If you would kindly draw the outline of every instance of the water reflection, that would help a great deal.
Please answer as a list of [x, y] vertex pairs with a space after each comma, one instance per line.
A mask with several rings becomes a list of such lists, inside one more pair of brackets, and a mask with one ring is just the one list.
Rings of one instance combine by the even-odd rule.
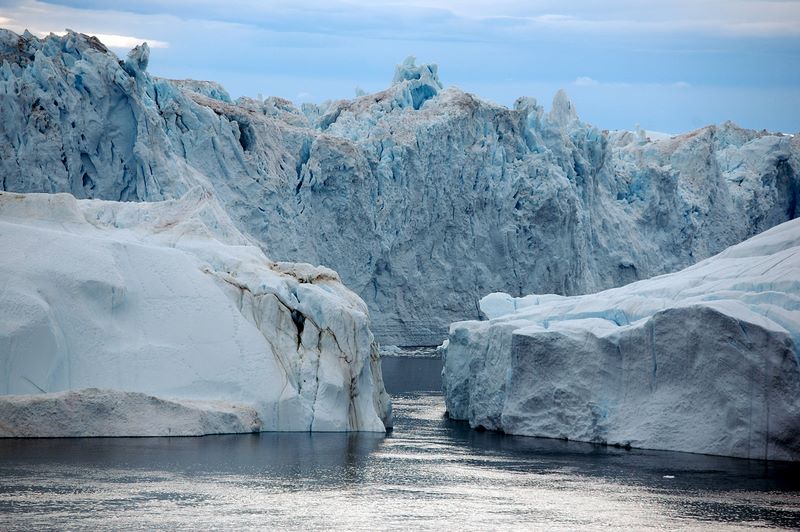
[[384, 378], [387, 391], [392, 395], [410, 392], [425, 391], [441, 391], [442, 387], [441, 373], [443, 365], [443, 360], [430, 349], [418, 353], [418, 347], [414, 356], [384, 356], [381, 361]]
[[[688, 528], [711, 524], [717, 529], [739, 529], [760, 526], [800, 527], [800, 468], [792, 464], [768, 463], [676, 453], [618, 449], [587, 444], [480, 433], [445, 418], [442, 396], [428, 391], [395, 395], [396, 429], [387, 436], [372, 434], [316, 434], [292, 433], [180, 438], [45, 440], [0, 440], [0, 529], [68, 528], [202, 528], [401, 529], [484, 528], [641, 529]], [[388, 385], [400, 389], [408, 381], [399, 363], [394, 369], [383, 366]], [[423, 364], [410, 370], [430, 372], [430, 363], [406, 360], [406, 364]]]
[[269, 475], [288, 478], [301, 478], [312, 474], [332, 478], [340, 476], [346, 481], [355, 479], [352, 472], [358, 472], [370, 455], [384, 443], [385, 438], [382, 434], [366, 433], [362, 434], [330, 433], [313, 434], [305, 433], [263, 433], [256, 434], [211, 436], [199, 438], [90, 438], [28, 440], [0, 440], [0, 462], [3, 466], [34, 467], [51, 464], [83, 470], [89, 469], [164, 470], [190, 475], [211, 474]]

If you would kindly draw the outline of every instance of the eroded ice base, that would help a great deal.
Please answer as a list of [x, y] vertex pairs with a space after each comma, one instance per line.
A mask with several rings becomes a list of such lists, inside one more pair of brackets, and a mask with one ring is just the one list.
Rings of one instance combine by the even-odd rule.
[[257, 432], [262, 430], [261, 420], [256, 410], [251, 407], [212, 401], [166, 400], [140, 393], [89, 388], [78, 390], [44, 394], [0, 396], [0, 437], [32, 437], [165, 436], [194, 436], [214, 434]]

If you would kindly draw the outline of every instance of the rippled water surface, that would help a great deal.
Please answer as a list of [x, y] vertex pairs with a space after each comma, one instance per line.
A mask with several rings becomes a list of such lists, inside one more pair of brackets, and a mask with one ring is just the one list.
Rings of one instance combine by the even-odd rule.
[[751, 529], [755, 527], [800, 528], [800, 467], [678, 453], [626, 450], [584, 444], [474, 432], [462, 424], [445, 420], [442, 395], [424, 390], [436, 382], [437, 366], [424, 357], [396, 358], [384, 365], [388, 388], [394, 390], [395, 430], [387, 436], [371, 434], [269, 434], [174, 438], [40, 440], [0, 440], [0, 529], [69, 528], [149, 528], [198, 529], [216, 528], [371, 529], [537, 529]]

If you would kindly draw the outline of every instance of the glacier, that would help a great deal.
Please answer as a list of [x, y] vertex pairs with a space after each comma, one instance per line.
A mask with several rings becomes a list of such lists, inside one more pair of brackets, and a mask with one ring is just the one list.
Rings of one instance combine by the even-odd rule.
[[0, 436], [168, 436], [261, 431], [384, 431], [391, 426], [391, 403], [383, 385], [378, 347], [369, 328], [368, 310], [361, 299], [343, 286], [337, 274], [328, 268], [273, 261], [237, 229], [210, 191], [194, 187], [177, 199], [149, 202], [78, 200], [70, 194], [0, 193], [0, 369]]
[[510, 433], [652, 449], [681, 451], [768, 460], [800, 460], [800, 220], [793, 219], [684, 270], [589, 295], [566, 297], [552, 294], [515, 297], [501, 293], [488, 294], [480, 303], [485, 320], [452, 323], [444, 354], [443, 383], [448, 413], [454, 419], [468, 420], [470, 425]]
[[606, 131], [581, 121], [565, 92], [556, 93], [550, 112], [532, 98], [520, 98], [512, 108], [496, 105], [442, 83], [436, 65], [417, 65], [412, 58], [399, 65], [388, 89], [354, 98], [296, 107], [282, 98], [233, 100], [221, 85], [212, 82], [162, 79], [147, 73], [149, 50], [144, 43], [122, 61], [95, 38], [73, 32], [41, 38], [0, 29], [0, 189], [15, 192], [71, 193], [75, 198], [135, 202], [175, 200], [197, 188], [212, 192], [237, 227], [272, 258], [331, 266], [368, 305], [376, 339], [392, 345], [434, 345], [441, 342], [451, 321], [480, 317], [479, 299], [490, 292], [584, 294], [679, 270], [796, 216], [800, 184], [800, 137], [748, 130], [726, 123], [667, 138], [642, 131]]

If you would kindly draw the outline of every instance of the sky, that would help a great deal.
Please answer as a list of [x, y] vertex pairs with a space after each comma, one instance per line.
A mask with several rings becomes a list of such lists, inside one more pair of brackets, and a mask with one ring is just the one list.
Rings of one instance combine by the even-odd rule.
[[40, 36], [69, 29], [95, 35], [122, 58], [137, 42], [146, 41], [151, 45], [150, 73], [171, 78], [209, 79], [222, 83], [233, 96], [280, 96], [298, 103], [353, 97], [357, 87], [372, 93], [389, 85], [395, 65], [411, 54], [421, 63], [436, 63], [444, 86], [455, 86], [501, 105], [511, 106], [518, 96], [533, 96], [547, 108], [559, 87], [567, 90], [583, 120], [605, 129], [645, 129], [675, 134], [729, 119], [744, 127], [794, 133], [800, 131], [800, 0], [575, 0], [414, 0], [392, 1], [366, 0], [202, 0], [198, 1], [0, 0], [0, 26], [19, 32], [26, 29]]

